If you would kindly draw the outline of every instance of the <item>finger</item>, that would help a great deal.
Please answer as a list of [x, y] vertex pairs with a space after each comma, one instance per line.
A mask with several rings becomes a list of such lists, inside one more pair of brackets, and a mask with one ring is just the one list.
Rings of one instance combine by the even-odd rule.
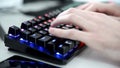
[[97, 7], [99, 6], [94, 6], [94, 4], [90, 4], [89, 6], [84, 9], [85, 10], [89, 11], [93, 11], [96, 12], [97, 11]]
[[71, 13], [76, 15], [81, 16], [90, 21], [95, 20], [95, 19], [98, 15], [99, 13], [88, 11], [79, 10], [75, 8], [71, 8], [65, 11], [59, 15], [58, 16], [58, 17], [63, 16], [68, 14], [72, 14]]
[[85, 30], [90, 29], [92, 25], [90, 22], [90, 21], [87, 20], [81, 16], [79, 16], [75, 14], [68, 14], [66, 15], [55, 18], [57, 19], [51, 23], [51, 27], [54, 27], [60, 24], [71, 24], [76, 25]]
[[75, 29], [70, 29], [66, 30], [57, 28], [52, 28], [52, 26], [49, 30], [49, 32], [53, 35], [58, 37], [65, 38], [69, 39], [76, 40], [84, 42], [89, 39], [86, 39], [91, 37], [88, 37], [88, 36], [87, 32], [80, 31]]
[[77, 9], [75, 8], [69, 8], [69, 9], [59, 14], [58, 16], [62, 16], [70, 13], [76, 13]]
[[81, 5], [75, 8], [82, 10], [83, 10], [90, 6], [92, 4], [90, 3], [86, 3], [88, 4]]
[[108, 4], [104, 3], [91, 3], [88, 7], [84, 9], [84, 10], [96, 12], [104, 13], [108, 15], [117, 16], [119, 16], [119, 12], [117, 11], [116, 10], [114, 4], [106, 3]]
[[61, 16], [68, 14], [73, 13], [77, 15], [79, 15], [82, 16], [80, 15], [87, 16], [85, 14], [89, 15], [93, 15], [95, 12], [88, 11], [84, 11], [76, 8], [69, 8], [69, 9], [59, 14], [58, 17]]

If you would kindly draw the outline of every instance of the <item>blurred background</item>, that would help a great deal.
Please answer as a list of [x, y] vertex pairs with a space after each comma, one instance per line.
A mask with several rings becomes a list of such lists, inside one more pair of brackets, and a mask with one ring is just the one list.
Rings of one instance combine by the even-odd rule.
[[[24, 4], [37, 1], [58, 1], [63, 3], [72, 1], [72, 0], [0, 0], [0, 9], [3, 9], [8, 8], [6, 9], [15, 8], [20, 9], [22, 6]], [[111, 2], [120, 3], [120, 0], [73, 0], [74, 1], [85, 2]], [[51, 5], [52, 5], [52, 4], [51, 3]]]

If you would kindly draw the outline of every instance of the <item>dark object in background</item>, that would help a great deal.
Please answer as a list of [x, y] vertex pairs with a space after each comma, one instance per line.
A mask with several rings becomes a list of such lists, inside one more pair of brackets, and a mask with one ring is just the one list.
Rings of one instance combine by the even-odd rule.
[[[38, 1], [51, 1], [49, 0], [24, 0], [24, 3], [26, 3]], [[60, 3], [65, 3], [72, 2], [72, 0], [50, 0], [53, 1], [60, 1]]]
[[0, 37], [3, 41], [4, 39], [5, 31], [3, 29], [0, 23]]
[[[24, 0], [24, 3], [26, 3], [38, 1], [54, 1], [58, 3], [58, 5], [53, 7], [47, 8], [43, 10], [35, 11], [26, 11], [28, 12], [21, 11], [23, 14], [32, 16], [36, 17], [40, 15], [44, 14], [51, 11], [55, 11], [54, 10], [65, 6], [73, 3], [73, 0], [33, 0], [35, 1], [31, 0]], [[47, 11], [48, 12], [46, 12], [46, 11]]]
[[72, 0], [58, 0], [62, 3], [74, 2]]

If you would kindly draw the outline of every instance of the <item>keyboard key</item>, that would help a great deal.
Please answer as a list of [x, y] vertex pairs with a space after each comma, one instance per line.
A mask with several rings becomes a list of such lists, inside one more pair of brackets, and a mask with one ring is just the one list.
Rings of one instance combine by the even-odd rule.
[[44, 17], [40, 16], [37, 17], [42, 21], [40, 22], [42, 22], [46, 20]]
[[47, 32], [43, 30], [40, 30], [38, 33], [45, 35], [47, 34]]
[[41, 27], [36, 25], [36, 26], [33, 27], [38, 30], [39, 30], [43, 29]]
[[43, 37], [39, 39], [38, 39], [37, 43], [39, 44], [37, 45], [40, 45], [44, 47], [46, 47], [46, 46], [48, 42], [48, 41], [52, 39], [50, 36], [45, 36]]
[[9, 26], [9, 29], [8, 33], [11, 34], [15, 36], [19, 34], [20, 30], [17, 26], [11, 26], [10, 28]]
[[37, 33], [35, 33], [29, 36], [29, 40], [32, 42], [37, 43], [38, 38], [42, 37], [42, 35]]
[[33, 25], [31, 26], [37, 25], [37, 21], [36, 23], [34, 20], [30, 20], [32, 21], [28, 21]]
[[37, 30], [33, 28], [29, 28], [28, 30], [33, 33], [37, 31]]
[[36, 18], [33, 19], [33, 20], [38, 23], [42, 22], [40, 19]]
[[54, 39], [52, 40], [47, 43], [46, 49], [52, 54], [56, 53], [55, 52], [55, 47], [56, 49], [55, 41], [57, 40]]
[[50, 15], [46, 13], [44, 16], [46, 19], [50, 19], [52, 17]]
[[63, 43], [64, 45], [69, 47], [69, 49], [72, 49], [74, 47], [75, 43], [76, 42], [69, 40], [67, 40]]
[[47, 27], [48, 26], [42, 23], [40, 23], [39, 26], [43, 28]]
[[21, 25], [22, 30], [23, 29], [27, 29], [33, 25], [31, 23], [27, 21], [28, 22], [23, 22]]
[[22, 38], [26, 40], [28, 40], [28, 36], [32, 33], [30, 31], [23, 29], [22, 28], [20, 34], [21, 38]]
[[62, 44], [60, 44], [57, 50], [57, 52], [61, 53], [59, 54], [64, 54], [68, 52], [69, 51], [69, 47]]
[[49, 29], [47, 28], [44, 29], [47, 33]]

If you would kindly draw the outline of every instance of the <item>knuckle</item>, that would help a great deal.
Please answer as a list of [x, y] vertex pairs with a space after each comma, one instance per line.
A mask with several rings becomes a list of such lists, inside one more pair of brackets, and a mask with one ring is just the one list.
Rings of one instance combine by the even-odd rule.
[[69, 13], [74, 13], [76, 9], [74, 8], [70, 8], [66, 11]]
[[103, 3], [98, 2], [94, 2], [90, 4], [94, 7], [99, 6]]
[[69, 29], [67, 33], [67, 36], [71, 37], [74, 36], [74, 29]]
[[74, 20], [72, 19], [76, 17], [77, 16], [73, 13], [72, 13], [68, 15], [67, 19], [71, 21], [72, 20]]

